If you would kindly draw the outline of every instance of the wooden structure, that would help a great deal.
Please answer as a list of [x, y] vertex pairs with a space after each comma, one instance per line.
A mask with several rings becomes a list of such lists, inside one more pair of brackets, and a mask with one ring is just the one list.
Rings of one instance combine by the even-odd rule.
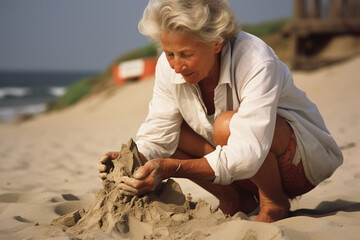
[[[360, 0], [330, 0], [326, 1], [316, 0], [294, 0], [294, 11], [293, 15], [294, 21], [284, 27], [283, 33], [291, 38], [292, 58], [290, 64], [292, 68], [301, 69], [312, 69], [334, 62], [335, 62], [351, 56], [346, 56], [360, 53]], [[354, 47], [353, 51], [347, 50], [347, 52], [339, 50], [343, 54], [326, 54], [322, 54], [322, 51], [328, 47], [332, 41], [345, 36], [351, 36], [353, 40], [352, 43], [358, 47]], [[340, 42], [337, 46], [339, 49]], [[350, 46], [342, 46], [349, 48]]]

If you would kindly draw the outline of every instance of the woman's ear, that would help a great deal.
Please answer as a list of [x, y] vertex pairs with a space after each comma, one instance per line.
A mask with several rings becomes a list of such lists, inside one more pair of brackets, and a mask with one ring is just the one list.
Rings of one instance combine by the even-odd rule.
[[223, 45], [222, 41], [221, 43], [217, 43], [215, 44], [215, 48], [214, 49], [216, 54], [220, 52], [223, 46]]

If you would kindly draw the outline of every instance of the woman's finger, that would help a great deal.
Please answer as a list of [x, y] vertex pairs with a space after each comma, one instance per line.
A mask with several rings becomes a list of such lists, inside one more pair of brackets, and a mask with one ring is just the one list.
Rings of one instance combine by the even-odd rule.
[[134, 188], [125, 184], [126, 183], [121, 183], [118, 185], [120, 189], [119, 193], [121, 194], [128, 195], [142, 195], [149, 192], [154, 190], [154, 187], [152, 186], [147, 185], [137, 189]]
[[131, 186], [126, 184], [127, 183], [119, 183], [118, 186], [122, 191], [125, 191], [133, 195], [137, 195], [138, 194], [138, 190], [135, 188]]
[[109, 155], [105, 154], [107, 155], [102, 156], [99, 160], [100, 163], [105, 163], [109, 161], [110, 159]]
[[104, 165], [104, 164], [99, 162], [97, 167], [99, 172], [105, 172], [106, 170], [106, 165]]
[[129, 186], [133, 188], [137, 188], [141, 186], [140, 185], [143, 183], [141, 182], [143, 181], [139, 180], [125, 176], [123, 177], [121, 177], [120, 180], [123, 184], [124, 183]]
[[134, 178], [138, 180], [144, 179], [145, 178], [150, 174], [152, 170], [146, 165], [142, 166], [136, 170], [136, 171], [133, 175]]
[[158, 171], [159, 167], [159, 165], [156, 161], [152, 160], [152, 161], [147, 162], [144, 166], [140, 167], [133, 175], [134, 178], [140, 180], [145, 178], [151, 174], [154, 170]]
[[102, 172], [100, 173], [99, 171], [98, 176], [98, 177], [102, 179], [106, 179], [107, 177], [107, 173], [106, 172]]
[[[155, 180], [153, 176], [143, 180], [139, 180], [132, 178], [126, 177], [122, 177], [121, 180], [122, 183], [119, 184], [124, 184], [127, 186], [121, 185], [121, 187], [122, 189], [133, 192], [137, 194], [146, 190], [149, 191], [154, 190], [156, 183], [155, 185]], [[136, 191], [134, 190], [135, 188], [136, 190]]]

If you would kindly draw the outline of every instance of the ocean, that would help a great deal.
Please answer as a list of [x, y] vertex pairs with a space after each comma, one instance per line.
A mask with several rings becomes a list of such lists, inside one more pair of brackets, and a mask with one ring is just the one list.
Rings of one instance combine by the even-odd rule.
[[57, 100], [59, 98], [65, 93], [68, 86], [85, 77], [94, 76], [99, 73], [94, 72], [0, 72], [0, 122], [14, 122], [25, 117], [42, 113], [45, 111], [49, 102]]

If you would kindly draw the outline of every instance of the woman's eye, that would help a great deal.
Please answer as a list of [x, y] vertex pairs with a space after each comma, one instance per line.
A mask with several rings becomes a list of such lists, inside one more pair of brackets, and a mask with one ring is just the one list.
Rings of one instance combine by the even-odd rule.
[[188, 58], [188, 57], [192, 57], [194, 55], [192, 54], [188, 53], [190, 54], [183, 54], [183, 57]]

